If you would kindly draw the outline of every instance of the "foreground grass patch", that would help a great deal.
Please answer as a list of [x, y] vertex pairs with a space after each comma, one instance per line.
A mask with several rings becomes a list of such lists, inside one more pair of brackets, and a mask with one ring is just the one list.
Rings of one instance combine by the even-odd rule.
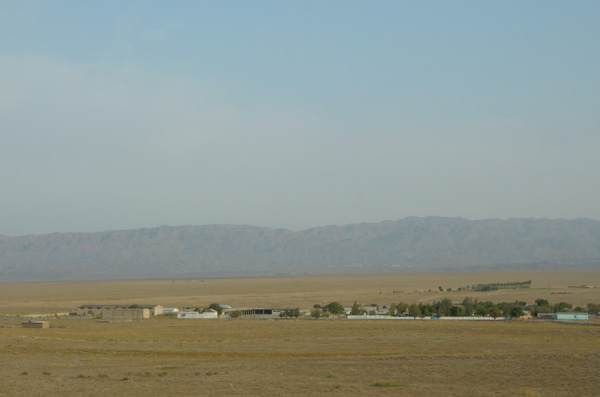
[[376, 381], [375, 383], [370, 386], [377, 387], [405, 387], [408, 385], [403, 384], [388, 382]]
[[164, 370], [176, 369], [180, 368], [180, 366], [174, 365], [164, 365], [166, 366], [162, 366], [161, 369]]

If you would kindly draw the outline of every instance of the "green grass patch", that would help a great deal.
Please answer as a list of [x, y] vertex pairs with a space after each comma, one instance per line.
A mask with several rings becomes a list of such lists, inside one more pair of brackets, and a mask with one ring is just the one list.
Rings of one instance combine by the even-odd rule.
[[377, 381], [373, 384], [371, 385], [374, 387], [405, 387], [408, 385], [398, 383], [388, 382]]

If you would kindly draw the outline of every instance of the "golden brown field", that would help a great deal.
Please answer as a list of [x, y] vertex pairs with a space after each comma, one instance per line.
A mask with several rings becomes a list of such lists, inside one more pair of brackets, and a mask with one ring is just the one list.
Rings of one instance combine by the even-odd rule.
[[[570, 325], [539, 321], [475, 322], [413, 321], [289, 320], [178, 320], [174, 318], [155, 318], [148, 320], [104, 322], [88, 319], [53, 320], [51, 329], [23, 329], [14, 314], [72, 310], [82, 303], [97, 302], [134, 303], [157, 303], [164, 306], [207, 305], [211, 302], [227, 303], [233, 306], [299, 307], [336, 300], [349, 305], [353, 302], [387, 304], [449, 297], [458, 302], [466, 295], [493, 301], [531, 300], [538, 298], [584, 305], [589, 302], [600, 302], [598, 290], [568, 289], [568, 285], [599, 284], [600, 271], [535, 273], [517, 272], [308, 277], [286, 278], [134, 281], [12, 284], [0, 284], [0, 311], [14, 317], [0, 317], [0, 395], [149, 395], [362, 395], [589, 396], [599, 395], [596, 380], [600, 372], [600, 325]], [[532, 279], [531, 290], [472, 294], [426, 292], [440, 286], [453, 288], [478, 282], [519, 281]]]
[[[89, 303], [146, 304], [160, 304], [165, 307], [206, 306], [213, 302], [235, 306], [278, 307], [312, 307], [315, 303], [326, 304], [335, 300], [348, 305], [356, 301], [362, 304], [373, 303], [388, 305], [393, 302], [430, 302], [448, 297], [455, 302], [461, 302], [465, 296], [497, 302], [521, 300], [531, 302], [538, 298], [548, 299], [552, 303], [564, 301], [583, 306], [588, 303], [600, 303], [600, 270], [537, 271], [415, 273], [410, 274], [319, 276], [177, 280], [141, 280], [22, 283], [0, 283], [0, 313], [20, 313], [63, 312], [75, 309], [80, 305]], [[478, 283], [520, 281], [532, 280], [531, 289], [498, 291], [486, 293], [466, 292], [446, 292], [447, 288], [455, 288]], [[596, 289], [571, 289], [568, 285], [594, 284]], [[439, 292], [438, 286], [442, 286], [445, 292]]]
[[[46, 330], [0, 328], [0, 380], [3, 395], [157, 395], [454, 395], [592, 396], [598, 394], [596, 380], [600, 370], [600, 327], [520, 321], [487, 323], [412, 321], [286, 320], [178, 320], [170, 318], [123, 322], [97, 323], [93, 320], [75, 320], [53, 321], [54, 328]], [[376, 387], [377, 381], [388, 387]]]

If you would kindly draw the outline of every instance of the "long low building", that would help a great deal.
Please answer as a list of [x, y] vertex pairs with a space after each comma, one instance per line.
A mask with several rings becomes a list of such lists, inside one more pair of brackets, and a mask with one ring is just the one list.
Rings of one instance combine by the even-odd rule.
[[100, 315], [103, 319], [150, 319], [150, 313], [149, 309], [145, 308], [141, 309], [107, 309], [101, 312]]
[[180, 319], [217, 319], [218, 317], [218, 313], [214, 310], [210, 309], [202, 313], [195, 311], [181, 311], [177, 312], [177, 318]]
[[537, 317], [541, 319], [562, 320], [588, 320], [589, 318], [588, 313], [578, 312], [559, 312], [557, 313], [538, 313]]
[[163, 314], [163, 308], [161, 305], [145, 304], [140, 305], [140, 304], [123, 305], [111, 304], [87, 304], [79, 306], [77, 314], [81, 316], [88, 315], [95, 316], [99, 316], [107, 310], [128, 309], [147, 309], [150, 316], [155, 316]]
[[225, 314], [230, 314], [233, 312], [240, 312], [240, 318], [246, 318], [269, 319], [280, 318], [280, 315], [287, 309], [281, 309], [253, 308], [239, 308], [235, 309], [232, 308], [225, 310]]

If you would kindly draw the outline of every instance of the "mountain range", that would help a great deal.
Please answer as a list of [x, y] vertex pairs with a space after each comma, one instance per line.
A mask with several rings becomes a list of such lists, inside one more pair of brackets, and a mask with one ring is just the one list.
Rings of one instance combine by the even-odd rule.
[[264, 275], [387, 272], [519, 268], [600, 267], [600, 222], [590, 219], [508, 219], [469, 220], [462, 218], [426, 217], [410, 217], [398, 221], [317, 227], [300, 231], [240, 225], [172, 226], [87, 233], [58, 233], [14, 237], [0, 236], [0, 282], [47, 280], [141, 279]]

